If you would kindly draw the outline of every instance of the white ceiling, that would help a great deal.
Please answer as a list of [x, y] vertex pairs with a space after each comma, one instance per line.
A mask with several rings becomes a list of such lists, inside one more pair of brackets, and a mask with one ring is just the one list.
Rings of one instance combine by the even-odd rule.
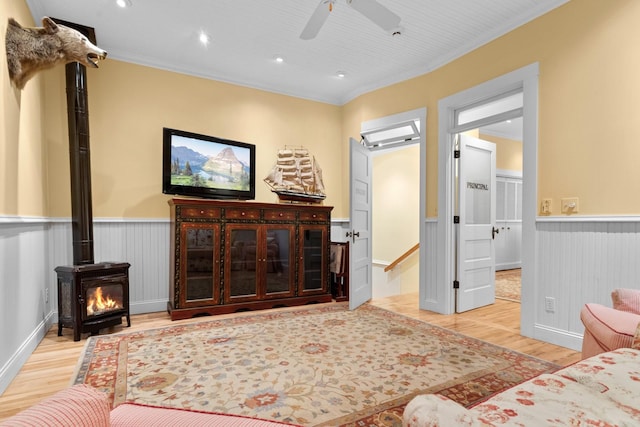
[[[107, 50], [110, 58], [333, 104], [341, 105], [366, 92], [429, 72], [466, 53], [563, 4], [569, 0], [379, 0], [380, 3], [401, 17], [402, 34], [398, 37], [388, 34], [348, 5], [346, 0], [338, 0], [317, 37], [311, 40], [301, 40], [299, 35], [321, 0], [130, 0], [131, 7], [124, 9], [117, 7], [114, 0], [26, 0], [38, 26], [44, 15], [95, 28], [98, 46]], [[206, 47], [197, 42], [201, 30], [210, 35], [212, 41]], [[275, 55], [282, 55], [285, 60], [282, 64], [275, 61]], [[343, 79], [336, 76], [338, 70], [347, 73]]]

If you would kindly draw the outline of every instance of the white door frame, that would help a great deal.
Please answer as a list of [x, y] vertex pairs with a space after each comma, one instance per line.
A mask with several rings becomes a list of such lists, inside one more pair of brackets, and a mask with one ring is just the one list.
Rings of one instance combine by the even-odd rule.
[[[437, 229], [436, 283], [427, 285], [437, 288], [438, 299], [430, 304], [429, 309], [445, 314], [454, 313], [454, 292], [453, 287], [454, 257], [453, 221], [454, 207], [453, 200], [454, 194], [452, 134], [451, 130], [454, 124], [454, 112], [458, 109], [486, 100], [515, 89], [521, 88], [523, 93], [523, 220], [521, 333], [527, 336], [533, 336], [536, 293], [535, 285], [537, 275], [536, 249], [537, 245], [535, 229], [537, 190], [538, 104], [538, 86], [539, 64], [534, 63], [466, 90], [440, 100], [438, 104], [439, 121], [438, 126], [438, 213]], [[421, 308], [425, 308], [421, 298]]]
[[[361, 123], [361, 131], [362, 133], [377, 129], [384, 128], [395, 124], [402, 123], [412, 120], [419, 120], [420, 125], [419, 148], [420, 166], [418, 192], [419, 190], [419, 242], [421, 250], [419, 250], [419, 299], [421, 301], [425, 291], [426, 271], [427, 259], [425, 247], [426, 243], [426, 160], [426, 138], [427, 116], [427, 108], [425, 107], [367, 121]], [[387, 149], [394, 149], [393, 145]], [[377, 151], [384, 151], [385, 147]], [[376, 190], [372, 187], [372, 193]], [[354, 201], [350, 199], [350, 205]]]

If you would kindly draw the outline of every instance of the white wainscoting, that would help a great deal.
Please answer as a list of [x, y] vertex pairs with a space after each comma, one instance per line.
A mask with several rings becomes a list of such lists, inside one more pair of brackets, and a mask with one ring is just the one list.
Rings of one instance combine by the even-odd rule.
[[[144, 219], [94, 219], [94, 258], [96, 262], [127, 262], [131, 264], [129, 272], [129, 297], [131, 314], [154, 312], [166, 310], [169, 297], [170, 234], [170, 220]], [[71, 225], [67, 220], [53, 223], [51, 232], [53, 245], [51, 275], [54, 284], [56, 280], [55, 267], [61, 265], [70, 265], [72, 261], [72, 236]]]
[[420, 256], [423, 262], [426, 267], [420, 273], [420, 287], [421, 299], [420, 306], [423, 310], [431, 305], [436, 305], [443, 297], [438, 295], [438, 290], [442, 288], [437, 285], [437, 258], [438, 254], [437, 239], [437, 218], [430, 218], [425, 220], [424, 227], [424, 247], [420, 247]]
[[49, 232], [49, 224], [47, 219], [0, 216], [0, 335], [2, 342], [0, 349], [0, 395], [5, 390], [50, 328], [53, 321], [51, 298], [52, 294], [47, 271], [49, 252], [48, 248]]
[[[576, 349], [580, 348], [583, 329], [578, 312], [587, 301], [610, 305], [610, 291], [617, 287], [640, 288], [640, 217], [577, 217], [537, 219], [538, 258], [534, 302], [534, 319], [523, 319], [535, 325], [535, 338]], [[53, 323], [57, 322], [57, 291], [55, 267], [72, 263], [71, 225], [69, 219], [28, 218], [3, 216], [0, 221], [0, 328], [3, 344], [0, 348], [0, 394], [5, 389]], [[130, 263], [130, 301], [132, 314], [166, 310], [169, 293], [169, 220], [145, 219], [95, 219], [94, 224], [94, 249], [96, 261], [122, 261]], [[425, 258], [426, 270], [421, 272], [422, 300], [438, 299], [433, 287], [427, 287], [425, 283], [436, 283], [436, 220], [428, 218], [425, 222], [425, 247], [420, 249], [420, 256]], [[332, 240], [343, 241], [350, 224], [347, 219], [332, 220]], [[556, 313], [544, 311], [544, 297], [556, 298]]]
[[[579, 350], [581, 345], [584, 329], [579, 317], [580, 310], [586, 302], [594, 302], [611, 306], [610, 294], [613, 289], [620, 287], [640, 289], [640, 217], [576, 217], [538, 218], [537, 225], [538, 253], [535, 298], [531, 303], [535, 305], [535, 338]], [[555, 298], [556, 311], [552, 313], [545, 310], [545, 297]]]
[[[57, 320], [57, 277], [55, 271], [56, 266], [71, 265], [73, 260], [71, 221], [67, 218], [60, 219], [0, 216], [0, 334], [4, 343], [0, 348], [0, 394], [4, 391], [48, 331]], [[166, 310], [169, 297], [170, 223], [168, 219], [103, 219], [94, 219], [94, 257], [96, 262], [116, 261], [130, 263], [130, 312], [134, 314], [162, 311]], [[342, 241], [348, 228], [348, 220], [332, 220], [332, 239]]]

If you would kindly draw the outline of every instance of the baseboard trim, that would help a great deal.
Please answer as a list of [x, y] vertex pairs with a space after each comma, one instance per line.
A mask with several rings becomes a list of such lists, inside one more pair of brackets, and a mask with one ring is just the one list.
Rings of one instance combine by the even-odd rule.
[[133, 303], [130, 304], [130, 314], [141, 314], [157, 312], [167, 311], [167, 306], [168, 300], [155, 300], [151, 301], [148, 301]]
[[2, 395], [16, 376], [27, 360], [32, 354], [40, 343], [53, 324], [54, 312], [50, 312], [49, 314], [28, 337], [0, 370], [0, 395]]
[[568, 348], [577, 351], [581, 351], [583, 338], [581, 334], [574, 333], [539, 324], [535, 324], [533, 338], [553, 344]]

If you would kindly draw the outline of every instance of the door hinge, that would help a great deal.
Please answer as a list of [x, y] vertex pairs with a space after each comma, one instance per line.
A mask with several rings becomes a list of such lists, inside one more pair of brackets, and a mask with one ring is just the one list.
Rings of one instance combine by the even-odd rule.
[[455, 289], [459, 289], [460, 286], [458, 285], [460, 285], [458, 280], [454, 280], [453, 283], [453, 288]]
[[454, 216], [453, 221], [454, 224], [459, 224], [460, 222], [460, 216], [456, 216], [458, 215]]
[[459, 157], [460, 159], [460, 150], [454, 150], [454, 158], [458, 159]]

